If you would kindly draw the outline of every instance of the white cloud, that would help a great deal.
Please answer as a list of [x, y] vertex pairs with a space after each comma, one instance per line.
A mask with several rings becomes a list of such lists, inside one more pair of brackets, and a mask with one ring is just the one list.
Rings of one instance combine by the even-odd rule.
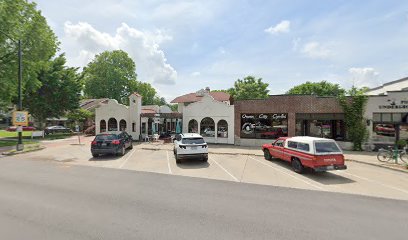
[[353, 85], [357, 87], [374, 87], [380, 85], [379, 81], [378, 80], [379, 73], [373, 68], [369, 67], [361, 68], [355, 67], [349, 68], [349, 72], [352, 76]]
[[317, 58], [324, 59], [330, 57], [332, 54], [332, 52], [327, 45], [324, 45], [320, 43], [313, 41], [305, 44], [304, 45], [301, 51], [302, 53], [311, 58]]
[[290, 31], [290, 21], [286, 20], [284, 20], [274, 26], [272, 26], [264, 30], [266, 32], [271, 34], [286, 33]]
[[192, 75], [190, 76], [196, 77], [201, 75], [201, 73], [199, 72], [194, 72], [190, 74]]
[[112, 50], [121, 49], [127, 52], [135, 62], [139, 80], [165, 85], [174, 84], [177, 78], [177, 71], [168, 63], [164, 53], [160, 48], [159, 44], [165, 41], [172, 40], [171, 36], [169, 36], [162, 30], [158, 30], [152, 33], [138, 30], [123, 23], [116, 31], [115, 35], [111, 35], [97, 30], [87, 23], [81, 22], [74, 24], [66, 22], [64, 26], [65, 37], [64, 40], [70, 44], [72, 49], [77, 49], [77, 56], [68, 61], [70, 65], [83, 67], [97, 54], [106, 50]]

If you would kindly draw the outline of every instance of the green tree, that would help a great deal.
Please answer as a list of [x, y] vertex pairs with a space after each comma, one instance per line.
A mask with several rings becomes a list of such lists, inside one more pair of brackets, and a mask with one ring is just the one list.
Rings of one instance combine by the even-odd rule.
[[312, 95], [323, 96], [339, 96], [345, 93], [345, 90], [338, 85], [339, 84], [334, 84], [326, 81], [316, 82], [309, 82], [308, 80], [308, 82], [298, 85], [292, 88], [288, 91], [287, 90], [287, 94], [293, 94], [291, 95], [298, 94]]
[[[59, 44], [56, 37], [39, 10], [36, 9], [36, 4], [25, 0], [1, 0], [0, 3], [0, 93], [0, 107], [9, 106], [13, 101], [16, 102], [17, 91], [18, 61], [17, 55], [18, 47], [15, 41], [22, 40], [23, 64], [23, 92], [36, 90], [42, 84], [38, 78], [38, 72], [55, 54]], [[11, 37], [14, 41], [8, 38]]]
[[82, 87], [82, 83], [76, 68], [70, 68], [65, 66], [66, 60], [64, 55], [62, 54], [49, 62], [40, 69], [38, 76], [41, 85], [37, 90], [26, 92], [24, 104], [36, 120], [39, 121], [41, 126], [45, 119], [51, 117], [59, 117], [64, 116], [67, 111], [71, 111], [78, 108], [79, 104], [80, 94]]
[[234, 83], [234, 87], [229, 89], [228, 88], [228, 92], [234, 99], [234, 100], [257, 99], [263, 99], [268, 98], [268, 94], [269, 90], [267, 89], [269, 85], [268, 83], [264, 83], [261, 78], [257, 78], [257, 79], [253, 76], [248, 76], [243, 79], [244, 80], [239, 79]]
[[343, 109], [345, 116], [345, 124], [347, 129], [348, 137], [353, 143], [353, 150], [360, 151], [362, 150], [362, 145], [367, 136], [366, 123], [364, 118], [364, 114], [365, 108], [368, 98], [364, 93], [365, 89], [359, 89], [352, 87], [346, 94], [342, 94], [338, 96], [339, 102]]
[[94, 98], [108, 98], [115, 99], [120, 103], [128, 103], [128, 96], [136, 89], [140, 87], [136, 79], [136, 66], [134, 62], [127, 53], [121, 50], [115, 50], [113, 51], [106, 51], [95, 56], [94, 60], [85, 67], [83, 73], [85, 84], [84, 92], [87, 97]]
[[65, 116], [71, 121], [78, 122], [82, 122], [90, 118], [95, 114], [90, 111], [82, 108], [78, 108], [76, 109], [71, 111]]

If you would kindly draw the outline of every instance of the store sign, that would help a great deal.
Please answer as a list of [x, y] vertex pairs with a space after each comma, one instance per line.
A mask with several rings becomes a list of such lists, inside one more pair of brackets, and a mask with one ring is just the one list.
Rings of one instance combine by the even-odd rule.
[[24, 111], [14, 111], [12, 117], [12, 121], [14, 126], [28, 126], [28, 112]]
[[379, 109], [408, 109], [408, 100], [403, 100], [399, 101], [399, 102], [393, 99], [388, 99], [389, 104], [385, 105], [379, 105]]

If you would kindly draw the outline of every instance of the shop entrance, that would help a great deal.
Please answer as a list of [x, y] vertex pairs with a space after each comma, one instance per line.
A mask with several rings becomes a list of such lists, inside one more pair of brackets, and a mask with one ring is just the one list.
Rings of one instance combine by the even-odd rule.
[[296, 115], [296, 136], [308, 136], [315, 137], [328, 138], [338, 140], [345, 140], [345, 135], [344, 114], [310, 114], [300, 113]]

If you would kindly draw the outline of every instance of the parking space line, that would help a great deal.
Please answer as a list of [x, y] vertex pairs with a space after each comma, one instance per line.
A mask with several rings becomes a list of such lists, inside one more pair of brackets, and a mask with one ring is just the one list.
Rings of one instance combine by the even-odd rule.
[[168, 151], [166, 151], [167, 157], [167, 164], [168, 166], [169, 174], [172, 174], [172, 171], [170, 165], [170, 161]]
[[217, 165], [230, 176], [237, 182], [240, 182], [237, 178], [228, 171], [222, 166], [214, 159], [212, 157], [211, 161], [212, 161]]
[[344, 174], [347, 175], [363, 180], [380, 185], [384, 187], [388, 188], [408, 194], [408, 191], [403, 189], [386, 184], [373, 180], [363, 177], [353, 174], [345, 172], [341, 172], [340, 174]]
[[324, 190], [325, 189], [321, 187], [310, 182], [300, 178], [294, 175], [288, 173], [282, 170], [264, 162], [250, 156], [248, 157], [258, 162], [275, 170], [286, 175], [291, 177], [295, 179], [303, 182], [311, 186], [320, 190]]
[[122, 169], [123, 167], [134, 153], [136, 150], [136, 148], [134, 148], [130, 154], [128, 155], [130, 156], [127, 156], [123, 163], [119, 166], [119, 169]]

